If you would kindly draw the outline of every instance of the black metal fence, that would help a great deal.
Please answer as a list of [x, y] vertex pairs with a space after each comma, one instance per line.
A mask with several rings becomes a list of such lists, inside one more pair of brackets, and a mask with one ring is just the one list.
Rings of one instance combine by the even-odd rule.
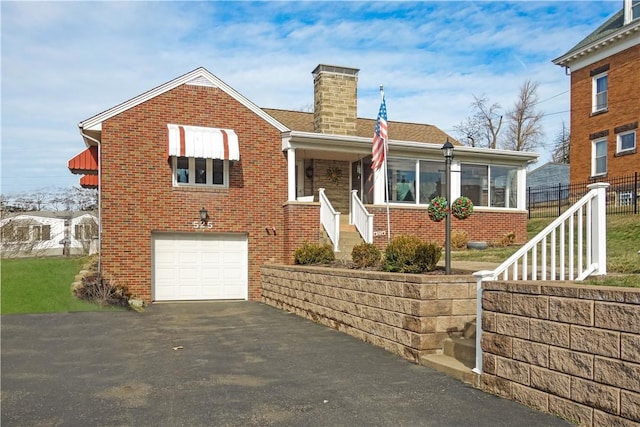
[[640, 193], [640, 174], [636, 172], [629, 175], [607, 178], [585, 182], [569, 184], [561, 184], [527, 188], [527, 206], [529, 218], [538, 218], [557, 217], [576, 202], [589, 191], [588, 185], [599, 181], [611, 184], [607, 189], [607, 214], [623, 214], [630, 215], [639, 213]]

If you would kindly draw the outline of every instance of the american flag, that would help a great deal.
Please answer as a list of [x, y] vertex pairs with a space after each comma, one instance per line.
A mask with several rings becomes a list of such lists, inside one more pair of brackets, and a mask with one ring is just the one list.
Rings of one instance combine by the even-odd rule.
[[387, 124], [387, 114], [385, 98], [383, 93], [382, 101], [378, 115], [373, 139], [372, 150], [372, 168], [375, 172], [380, 169], [384, 163], [387, 150], [388, 131]]

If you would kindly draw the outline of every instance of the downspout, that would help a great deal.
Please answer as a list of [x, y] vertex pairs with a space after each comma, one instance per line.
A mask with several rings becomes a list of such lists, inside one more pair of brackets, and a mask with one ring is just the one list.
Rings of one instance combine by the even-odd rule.
[[98, 214], [98, 264], [97, 268], [98, 270], [98, 274], [101, 275], [101, 252], [102, 228], [101, 205], [101, 192], [102, 188], [101, 169], [101, 145], [100, 141], [84, 133], [82, 127], [79, 126], [80, 132], [83, 138], [90, 140], [96, 143], [98, 148]]

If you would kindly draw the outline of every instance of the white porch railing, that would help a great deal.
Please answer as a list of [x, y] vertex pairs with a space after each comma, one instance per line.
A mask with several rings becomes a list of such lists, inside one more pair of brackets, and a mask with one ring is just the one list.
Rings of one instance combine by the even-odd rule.
[[373, 243], [373, 219], [374, 215], [369, 213], [357, 195], [357, 190], [351, 190], [350, 217], [350, 224], [354, 224], [356, 228], [366, 243]]
[[502, 279], [511, 281], [524, 280], [579, 280], [583, 280], [592, 274], [606, 275], [606, 189], [609, 183], [595, 183], [588, 186], [589, 192], [493, 271], [479, 271], [474, 274], [477, 281], [476, 358], [475, 372], [482, 373], [482, 353], [481, 346], [482, 322], [482, 282]]
[[334, 252], [339, 252], [340, 223], [340, 212], [336, 212], [332, 206], [325, 193], [325, 188], [319, 188], [320, 216], [320, 221], [333, 245], [334, 249]]

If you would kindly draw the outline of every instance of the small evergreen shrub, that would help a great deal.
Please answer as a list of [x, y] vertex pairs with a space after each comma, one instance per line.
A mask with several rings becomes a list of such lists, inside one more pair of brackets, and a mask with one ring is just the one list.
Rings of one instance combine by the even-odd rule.
[[353, 247], [351, 255], [352, 260], [355, 266], [360, 269], [373, 267], [379, 265], [382, 254], [380, 250], [374, 244], [370, 243], [363, 243]]
[[452, 230], [451, 235], [451, 244], [453, 248], [457, 249], [461, 249], [466, 248], [467, 244], [469, 240], [467, 231], [462, 230]]
[[414, 236], [401, 235], [393, 238], [385, 250], [385, 256], [382, 268], [384, 271], [409, 273], [420, 273], [434, 270], [441, 255], [441, 248], [435, 243], [430, 243], [424, 242]]
[[508, 232], [498, 241], [492, 242], [492, 246], [497, 247], [507, 247], [513, 244], [515, 240], [515, 236], [516, 237], [514, 232]]
[[132, 296], [126, 286], [119, 285], [114, 281], [96, 274], [82, 278], [82, 285], [75, 289], [74, 293], [77, 298], [95, 303], [104, 306], [109, 306], [129, 307], [129, 300]]
[[322, 245], [305, 241], [294, 252], [294, 260], [295, 264], [305, 265], [316, 264], [325, 264], [332, 263], [335, 259], [335, 255], [331, 246], [327, 244]]

